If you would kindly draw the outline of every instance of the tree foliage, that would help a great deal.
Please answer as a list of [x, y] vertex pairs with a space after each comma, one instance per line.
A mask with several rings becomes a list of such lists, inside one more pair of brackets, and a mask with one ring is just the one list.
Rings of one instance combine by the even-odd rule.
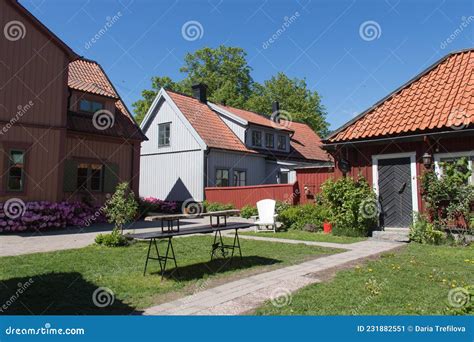
[[141, 122], [159, 90], [162, 88], [190, 95], [192, 84], [203, 82], [208, 86], [208, 97], [210, 101], [248, 110], [267, 115], [271, 115], [273, 101], [279, 101], [281, 109], [289, 113], [288, 117], [295, 121], [306, 123], [321, 135], [326, 135], [328, 125], [325, 119], [325, 110], [321, 103], [318, 92], [309, 90], [305, 80], [295, 78], [291, 79], [281, 72], [261, 84], [253, 80], [250, 74], [252, 70], [246, 59], [246, 53], [242, 48], [234, 47], [220, 46], [214, 49], [207, 47], [185, 55], [184, 66], [179, 69], [186, 76], [180, 81], [175, 81], [167, 76], [157, 76], [152, 78], [151, 89], [142, 90], [142, 98], [133, 104], [137, 122]]

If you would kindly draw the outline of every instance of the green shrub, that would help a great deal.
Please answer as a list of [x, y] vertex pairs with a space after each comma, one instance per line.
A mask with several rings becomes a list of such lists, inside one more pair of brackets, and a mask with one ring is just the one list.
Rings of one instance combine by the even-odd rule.
[[434, 225], [427, 220], [424, 216], [418, 215], [415, 221], [410, 227], [410, 232], [409, 234], [410, 240], [416, 242], [424, 244], [433, 244], [438, 245], [446, 241], [446, 234], [439, 230], [435, 229]]
[[276, 201], [275, 208], [276, 215], [277, 214], [279, 214], [283, 211], [291, 207], [293, 205], [288, 204], [287, 202], [281, 201]]
[[240, 215], [243, 218], [250, 218], [250, 217], [258, 215], [258, 211], [256, 207], [247, 205], [241, 208]]
[[356, 180], [350, 177], [344, 177], [335, 181], [330, 179], [325, 182], [322, 187], [321, 200], [323, 205], [328, 208], [333, 226], [332, 231], [334, 235], [355, 236], [368, 236], [371, 231], [377, 226], [379, 212], [377, 200], [374, 192], [363, 177], [360, 177]]
[[95, 243], [99, 245], [107, 246], [108, 247], [112, 247], [127, 246], [129, 243], [129, 241], [124, 235], [120, 234], [118, 230], [114, 229], [112, 233], [106, 234], [98, 234], [95, 239]]
[[233, 204], [229, 203], [225, 204], [216, 202], [213, 202], [203, 201], [203, 206], [204, 212], [209, 212], [225, 210], [235, 209], [235, 206]]
[[118, 184], [114, 193], [111, 198], [107, 202], [105, 208], [105, 212], [108, 219], [109, 223], [114, 223], [115, 227], [114, 230], [123, 232], [123, 228], [124, 224], [128, 222], [133, 220], [136, 216], [138, 211], [138, 203], [135, 199], [134, 193], [130, 190], [127, 181], [122, 183]]
[[324, 221], [328, 220], [328, 210], [324, 206], [312, 204], [304, 204], [306, 205], [290, 206], [279, 213], [278, 217], [278, 221], [281, 222], [284, 228], [289, 229], [301, 230], [308, 224], [313, 225], [316, 231], [322, 230]]

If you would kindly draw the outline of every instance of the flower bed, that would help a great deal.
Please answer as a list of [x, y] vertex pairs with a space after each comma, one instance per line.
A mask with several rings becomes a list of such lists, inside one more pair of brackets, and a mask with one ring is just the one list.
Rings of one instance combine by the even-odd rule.
[[172, 201], [166, 201], [153, 197], [148, 197], [144, 198], [139, 198], [139, 215], [142, 217], [146, 216], [150, 212], [170, 213], [174, 213], [178, 212], [178, 206], [176, 202]]
[[56, 203], [44, 201], [37, 201], [24, 203], [18, 200], [13, 207], [8, 202], [4, 203], [0, 203], [0, 233], [12, 232], [60, 229], [69, 226], [75, 226], [80, 227], [87, 226], [93, 223], [101, 223], [106, 221], [102, 208], [97, 206], [93, 207], [80, 202], [58, 202]]

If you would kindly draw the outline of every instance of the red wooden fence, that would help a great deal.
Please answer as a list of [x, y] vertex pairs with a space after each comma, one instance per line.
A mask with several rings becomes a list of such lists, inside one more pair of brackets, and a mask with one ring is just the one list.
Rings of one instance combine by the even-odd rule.
[[297, 180], [294, 184], [274, 184], [250, 186], [228, 187], [209, 187], [205, 189], [206, 200], [210, 202], [227, 203], [231, 203], [237, 208], [241, 208], [246, 205], [250, 205], [255, 206], [256, 202], [262, 199], [270, 198], [279, 201], [284, 201], [290, 204], [302, 204], [314, 201], [314, 195], [320, 192], [321, 185], [328, 179], [334, 177], [334, 169], [331, 167], [314, 167], [310, 168], [302, 168], [296, 170]]
[[285, 201], [290, 204], [298, 204], [298, 188], [296, 183], [293, 184], [274, 184], [250, 186], [226, 187], [209, 187], [205, 188], [206, 200], [210, 202], [227, 203], [232, 203], [237, 208], [241, 208], [246, 205], [250, 205], [255, 206], [258, 201], [263, 199], [270, 198], [279, 201]]
[[314, 201], [315, 195], [321, 191], [321, 186], [326, 180], [330, 178], [334, 178], [334, 171], [333, 167], [313, 167], [309, 168], [301, 168], [296, 170], [298, 186], [298, 190], [300, 195], [299, 199], [299, 203], [303, 204]]

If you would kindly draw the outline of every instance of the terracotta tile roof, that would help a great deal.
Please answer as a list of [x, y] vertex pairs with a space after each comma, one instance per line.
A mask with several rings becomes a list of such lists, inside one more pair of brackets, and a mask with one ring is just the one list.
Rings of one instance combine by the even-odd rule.
[[282, 130], [291, 131], [291, 129], [282, 125], [277, 124], [267, 117], [261, 114], [258, 114], [254, 112], [223, 105], [218, 103], [218, 106], [236, 115], [250, 123], [259, 125], [271, 128], [281, 129]]
[[235, 115], [251, 123], [271, 128], [278, 128], [293, 133], [290, 143], [290, 153], [284, 153], [276, 151], [258, 150], [262, 153], [269, 154], [281, 158], [302, 160], [305, 159], [321, 161], [329, 161], [331, 160], [327, 153], [321, 149], [322, 143], [320, 137], [308, 126], [303, 123], [289, 122], [285, 120], [281, 120], [279, 125], [275, 126], [275, 123], [269, 119], [259, 114], [253, 112], [219, 104], [218, 106]]
[[200, 102], [194, 98], [167, 90], [168, 94], [199, 135], [209, 147], [222, 149], [233, 150], [241, 152], [256, 153], [256, 151], [248, 149], [219, 116], [218, 114], [211, 110], [209, 106]]
[[[115, 124], [110, 128], [99, 133], [102, 134], [133, 139], [146, 140], [146, 138], [138, 126], [122, 101], [105, 73], [98, 63], [84, 59], [79, 59], [69, 63], [68, 78], [68, 84], [69, 88], [97, 95], [108, 97], [115, 100]], [[68, 128], [75, 131], [98, 134], [97, 130], [92, 124], [92, 117], [88, 118], [87, 116], [81, 114], [68, 112]]]
[[302, 156], [301, 157], [311, 160], [324, 161], [332, 161], [332, 159], [328, 153], [322, 149], [322, 142], [320, 137], [307, 124], [294, 122], [290, 123], [281, 119], [281, 123], [294, 131], [290, 144], [291, 147], [290, 156], [294, 158]]
[[431, 67], [362, 114], [332, 134], [328, 139], [327, 143], [368, 139], [386, 136], [406, 135], [417, 132], [441, 130], [454, 127], [458, 129], [474, 124], [474, 48], [449, 54]]

